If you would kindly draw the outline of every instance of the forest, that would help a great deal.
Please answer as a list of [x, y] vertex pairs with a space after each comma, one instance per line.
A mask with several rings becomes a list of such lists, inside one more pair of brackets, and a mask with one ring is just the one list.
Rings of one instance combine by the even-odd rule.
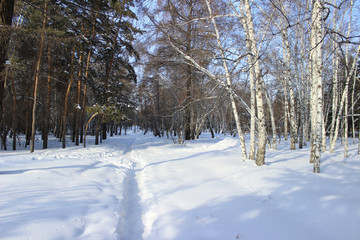
[[[152, 132], [155, 136], [171, 138], [177, 144], [197, 139], [204, 130], [214, 134], [229, 134], [239, 138], [243, 160], [252, 159], [258, 166], [265, 165], [265, 155], [268, 148], [275, 150], [280, 140], [289, 141], [291, 151], [310, 146], [309, 162], [314, 164], [313, 171], [320, 172], [321, 152], [333, 152], [339, 139], [344, 144], [344, 157], [348, 155], [348, 144], [354, 144], [360, 130], [360, 33], [359, 24], [360, 8], [356, 0], [160, 0], [112, 0], [0, 0], [0, 130], [2, 150], [16, 149], [20, 145], [28, 146], [30, 152], [34, 152], [34, 141], [42, 141], [44, 149], [48, 147], [49, 134], [56, 136], [64, 148], [73, 141], [75, 145], [86, 144], [86, 134], [95, 136], [95, 144], [99, 144], [108, 137], [123, 133], [130, 126], [137, 126], [145, 132]], [[20, 139], [21, 134], [25, 136], [25, 142]]]

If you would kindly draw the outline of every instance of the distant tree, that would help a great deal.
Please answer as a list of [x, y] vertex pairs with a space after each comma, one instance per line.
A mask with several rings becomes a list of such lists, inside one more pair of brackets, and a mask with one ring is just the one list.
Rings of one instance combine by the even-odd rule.
[[7, 132], [4, 127], [3, 118], [4, 99], [5, 95], [5, 89], [6, 83], [4, 83], [5, 79], [5, 71], [7, 60], [8, 48], [11, 34], [11, 29], [12, 21], [14, 13], [14, 8], [15, 0], [0, 0], [0, 130], [1, 140], [6, 150], [6, 139]]

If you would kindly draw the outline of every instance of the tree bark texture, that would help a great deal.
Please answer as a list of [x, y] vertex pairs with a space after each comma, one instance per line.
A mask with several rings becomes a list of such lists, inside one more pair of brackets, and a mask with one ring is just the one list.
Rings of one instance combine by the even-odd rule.
[[47, 13], [47, 0], [45, 0], [44, 3], [44, 16], [42, 30], [43, 31], [41, 35], [40, 46], [38, 57], [36, 65], [36, 69], [34, 87], [33, 100], [32, 119], [31, 134], [30, 153], [34, 152], [35, 138], [36, 128], [35, 130], [36, 122], [36, 115], [37, 95], [37, 91], [39, 79], [40, 71], [40, 66], [42, 55], [45, 37], [46, 23]]
[[256, 156], [256, 162], [255, 160], [256, 165], [260, 166], [265, 164], [266, 142], [266, 134], [265, 119], [263, 97], [262, 79], [259, 58], [259, 53], [257, 47], [257, 43], [254, 29], [254, 25], [249, 0], [244, 0], [245, 15], [247, 26], [248, 31], [247, 32], [247, 40], [249, 43], [250, 49], [248, 49], [252, 56], [252, 63], [254, 68], [256, 89], [256, 102], [257, 106], [258, 128], [258, 146]]
[[312, 101], [313, 108], [311, 112], [312, 116], [312, 129], [311, 127], [312, 133], [313, 145], [311, 148], [311, 152], [314, 159], [313, 160], [314, 165], [313, 170], [314, 173], [320, 173], [320, 162], [322, 127], [323, 118], [322, 97], [322, 73], [323, 69], [322, 58], [322, 47], [323, 43], [322, 34], [322, 4], [320, 0], [314, 0], [313, 5], [311, 20], [312, 25], [311, 32], [311, 50], [310, 50], [312, 69], [312, 92], [311, 97], [312, 95], [311, 103]]

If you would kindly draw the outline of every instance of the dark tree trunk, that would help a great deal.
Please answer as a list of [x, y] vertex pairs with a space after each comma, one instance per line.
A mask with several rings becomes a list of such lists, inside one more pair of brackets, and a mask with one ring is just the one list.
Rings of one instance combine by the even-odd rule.
[[96, 124], [95, 131], [95, 145], [99, 145], [99, 137], [100, 133], [99, 135], [100, 129], [100, 127], [99, 118]]
[[44, 3], [44, 16], [42, 29], [43, 31], [41, 35], [41, 37], [39, 53], [36, 66], [36, 72], [34, 86], [34, 92], [33, 97], [34, 101], [33, 102], [32, 121], [31, 141], [30, 150], [31, 153], [34, 152], [35, 137], [36, 129], [36, 118], [37, 98], [37, 91], [39, 79], [40, 71], [40, 66], [42, 55], [45, 37], [46, 22], [47, 14], [47, 1], [45, 0]]
[[107, 139], [107, 123], [102, 123], [102, 138], [100, 139]]
[[43, 149], [46, 149], [48, 146], [48, 141], [50, 114], [51, 94], [51, 72], [52, 68], [51, 61], [51, 47], [52, 46], [48, 45], [48, 68], [47, 87], [46, 106], [44, 117], [43, 136]]
[[17, 117], [16, 112], [17, 110], [16, 99], [15, 82], [13, 77], [11, 76], [12, 83], [13, 99], [13, 109], [12, 121], [13, 139], [12, 149], [15, 150], [16, 150], [16, 146], [17, 128]]
[[[191, 90], [191, 70], [189, 70], [188, 78], [186, 82], [186, 96], [185, 105], [186, 103], [185, 109], [184, 124], [185, 136], [185, 140], [190, 140], [191, 138], [191, 126], [190, 128], [191, 122], [191, 110], [190, 106]], [[191, 68], [190, 66], [189, 68]]]
[[6, 28], [11, 26], [14, 10], [14, 0], [0, 0], [0, 26], [2, 26], [0, 32], [0, 135], [6, 138], [5, 134], [6, 130], [3, 127], [3, 113], [5, 89], [4, 81], [5, 77], [6, 61], [8, 46], [10, 39], [10, 31]]

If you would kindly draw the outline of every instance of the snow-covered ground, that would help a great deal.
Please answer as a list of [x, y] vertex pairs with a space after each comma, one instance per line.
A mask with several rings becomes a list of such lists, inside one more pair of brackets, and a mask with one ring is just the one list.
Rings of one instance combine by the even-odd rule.
[[69, 239], [176, 240], [224, 240], [228, 239], [269, 240], [360, 240], [360, 158], [357, 154], [357, 145], [351, 145], [349, 158], [344, 159], [341, 145], [334, 154], [323, 153], [320, 174], [313, 174], [309, 158], [309, 148], [290, 152], [288, 143], [281, 142], [277, 151], [267, 150], [266, 166], [258, 167], [250, 160], [242, 162], [238, 138], [222, 136], [212, 139], [204, 133], [199, 140], [187, 142], [183, 145], [174, 145], [171, 140], [135, 133], [124, 136], [116, 136], [108, 139], [98, 146], [90, 144], [93, 139], [88, 139], [88, 148], [71, 146], [65, 149], [58, 148], [60, 143], [53, 141], [53, 149], [37, 150], [32, 155], [26, 150], [0, 151], [0, 239], [32, 239], [36, 240]]

